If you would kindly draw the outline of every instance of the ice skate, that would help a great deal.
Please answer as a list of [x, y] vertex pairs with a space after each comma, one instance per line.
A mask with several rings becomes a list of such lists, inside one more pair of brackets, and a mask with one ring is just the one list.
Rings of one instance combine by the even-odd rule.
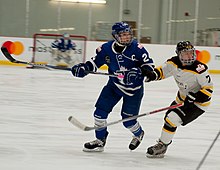
[[165, 144], [161, 141], [159, 139], [158, 143], [153, 146], [149, 147], [147, 150], [146, 156], [149, 158], [163, 158], [165, 153], [166, 153], [166, 149], [167, 151], [168, 146], [171, 142], [169, 144]]
[[106, 139], [100, 140], [101, 139], [98, 139], [94, 140], [90, 142], [85, 143], [84, 146], [83, 151], [86, 152], [102, 152], [104, 151], [104, 147], [106, 142]]
[[86, 152], [103, 152], [104, 150], [104, 145], [105, 147], [107, 137], [109, 133], [107, 131], [105, 138], [101, 139], [97, 139], [86, 143], [84, 145], [83, 151]]
[[133, 138], [129, 145], [129, 149], [131, 150], [135, 150], [140, 144], [142, 140], [144, 135], [144, 131], [143, 130], [139, 136], [133, 136]]

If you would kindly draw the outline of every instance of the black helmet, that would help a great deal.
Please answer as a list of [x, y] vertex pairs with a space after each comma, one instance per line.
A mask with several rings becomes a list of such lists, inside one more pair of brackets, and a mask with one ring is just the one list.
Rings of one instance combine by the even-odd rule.
[[176, 49], [176, 53], [179, 54], [179, 52], [184, 51], [182, 50], [187, 50], [194, 49], [194, 46], [188, 41], [182, 41], [178, 43]]
[[[192, 42], [186, 41], [182, 41], [178, 43], [176, 47], [176, 52], [179, 57], [179, 58], [182, 63], [182, 64], [187, 65], [191, 65], [196, 59], [196, 55], [194, 46], [190, 43]], [[188, 51], [192, 51], [192, 57], [191, 57], [187, 59], [182, 57], [181, 52], [186, 52]]]

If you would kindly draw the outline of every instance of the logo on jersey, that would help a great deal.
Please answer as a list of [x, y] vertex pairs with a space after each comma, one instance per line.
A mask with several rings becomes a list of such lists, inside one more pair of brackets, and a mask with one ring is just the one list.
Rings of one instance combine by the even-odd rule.
[[176, 79], [177, 85], [178, 83], [179, 88], [183, 89], [187, 89], [187, 84], [179, 81]]
[[120, 71], [127, 71], [128, 69], [123, 66], [120, 66]]
[[138, 43], [138, 48], [142, 49], [143, 47], [143, 45]]
[[119, 63], [120, 62], [124, 62], [123, 56], [120, 54], [116, 56]]
[[106, 63], [110, 64], [108, 63], [110, 63], [110, 58], [111, 57], [107, 56], [105, 58]]
[[96, 49], [99, 53], [102, 49], [101, 48], [101, 46]]
[[205, 66], [201, 64], [198, 64], [196, 70], [199, 72], [203, 71], [204, 69], [205, 71]]

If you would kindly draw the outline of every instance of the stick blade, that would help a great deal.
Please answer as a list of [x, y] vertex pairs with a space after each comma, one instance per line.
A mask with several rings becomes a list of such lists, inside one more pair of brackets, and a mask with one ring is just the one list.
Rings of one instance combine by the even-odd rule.
[[72, 116], [71, 115], [68, 119], [70, 123], [71, 123], [75, 126], [84, 131], [89, 131], [95, 129], [93, 127], [89, 127], [85, 125], [80, 122], [75, 118]]
[[2, 46], [1, 49], [2, 52], [7, 59], [12, 62], [16, 62], [16, 61], [11, 55], [8, 51], [8, 49], [6, 47]]

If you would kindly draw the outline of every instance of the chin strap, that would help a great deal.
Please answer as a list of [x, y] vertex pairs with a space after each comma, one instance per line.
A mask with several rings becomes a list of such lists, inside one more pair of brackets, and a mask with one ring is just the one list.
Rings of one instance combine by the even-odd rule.
[[119, 43], [120, 42], [115, 41], [117, 46], [124, 47], [126, 46]]

